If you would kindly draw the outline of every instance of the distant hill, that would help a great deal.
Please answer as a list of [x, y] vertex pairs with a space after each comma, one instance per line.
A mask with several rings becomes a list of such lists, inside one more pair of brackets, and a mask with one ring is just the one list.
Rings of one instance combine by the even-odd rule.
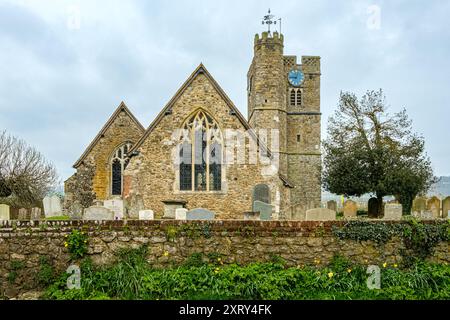
[[444, 197], [450, 196], [450, 176], [441, 176], [440, 178], [439, 176], [439, 181], [433, 185], [430, 189], [428, 193], [429, 197], [434, 195]]

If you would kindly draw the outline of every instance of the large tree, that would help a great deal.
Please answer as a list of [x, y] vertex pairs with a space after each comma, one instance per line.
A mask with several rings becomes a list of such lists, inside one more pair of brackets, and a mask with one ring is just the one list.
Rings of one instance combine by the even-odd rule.
[[406, 109], [392, 115], [388, 113], [382, 89], [378, 91], [368, 91], [360, 100], [352, 93], [341, 93], [338, 108], [334, 115], [330, 117], [328, 125], [328, 138], [323, 142], [324, 150], [324, 160], [323, 187], [330, 192], [347, 196], [360, 196], [367, 193], [373, 193], [378, 200], [378, 215], [383, 214], [383, 197], [389, 195], [395, 195], [402, 204], [405, 212], [410, 212], [412, 201], [417, 194], [426, 192], [435, 179], [431, 167], [430, 161], [424, 150], [424, 139], [412, 131], [412, 122], [407, 118]]
[[57, 183], [58, 178], [55, 167], [45, 159], [42, 154], [34, 148], [27, 145], [24, 141], [10, 135], [4, 131], [0, 133], [0, 202], [15, 206], [29, 206], [36, 205], [49, 192], [53, 190]]

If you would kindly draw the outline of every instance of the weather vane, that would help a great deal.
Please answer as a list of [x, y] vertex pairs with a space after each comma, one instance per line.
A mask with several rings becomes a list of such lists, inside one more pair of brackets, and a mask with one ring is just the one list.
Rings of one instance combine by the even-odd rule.
[[[267, 24], [268, 26], [268, 31], [270, 35], [270, 28], [272, 24], [276, 25], [277, 21], [277, 20], [274, 20], [275, 16], [271, 14], [270, 8], [269, 7], [268, 14], [263, 17], [262, 25]], [[281, 17], [278, 21], [280, 22], [280, 34], [281, 32]]]

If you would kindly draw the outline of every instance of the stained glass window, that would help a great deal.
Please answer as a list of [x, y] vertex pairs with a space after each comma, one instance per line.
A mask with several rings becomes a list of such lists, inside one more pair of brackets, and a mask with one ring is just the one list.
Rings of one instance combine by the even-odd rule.
[[213, 191], [221, 190], [222, 166], [222, 147], [221, 149], [222, 139], [221, 132], [216, 122], [208, 114], [201, 110], [187, 120], [184, 126], [183, 134], [180, 140], [180, 190], [191, 191]]
[[123, 172], [129, 163], [129, 160], [126, 156], [126, 154], [132, 145], [129, 141], [116, 149], [113, 154], [111, 160], [111, 195], [122, 195], [123, 187]]

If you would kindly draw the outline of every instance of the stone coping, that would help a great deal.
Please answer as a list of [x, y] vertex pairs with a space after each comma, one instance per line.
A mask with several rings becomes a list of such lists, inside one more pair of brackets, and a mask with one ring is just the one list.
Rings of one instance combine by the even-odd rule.
[[[182, 227], [198, 226], [203, 227], [207, 225], [211, 231], [247, 231], [251, 233], [264, 232], [299, 232], [304, 233], [315, 232], [319, 228], [321, 232], [330, 233], [334, 226], [341, 227], [351, 221], [360, 221], [358, 220], [322, 221], [300, 221], [288, 220], [276, 221], [246, 220], [183, 220], [165, 219], [163, 220], [105, 220], [101, 221], [91, 220], [62, 220], [40, 221], [16, 220], [0, 221], [0, 234], [14, 232], [18, 230], [26, 232], [53, 231], [64, 229], [73, 229], [82, 228], [88, 231], [93, 230], [114, 230], [116, 231], [148, 229], [155, 230], [164, 230], [170, 227]], [[362, 220], [365, 222], [370, 222], [384, 224], [404, 224], [408, 221], [380, 220], [373, 220]], [[422, 223], [431, 224], [447, 223], [445, 219], [435, 219], [433, 220], [421, 220]]]

